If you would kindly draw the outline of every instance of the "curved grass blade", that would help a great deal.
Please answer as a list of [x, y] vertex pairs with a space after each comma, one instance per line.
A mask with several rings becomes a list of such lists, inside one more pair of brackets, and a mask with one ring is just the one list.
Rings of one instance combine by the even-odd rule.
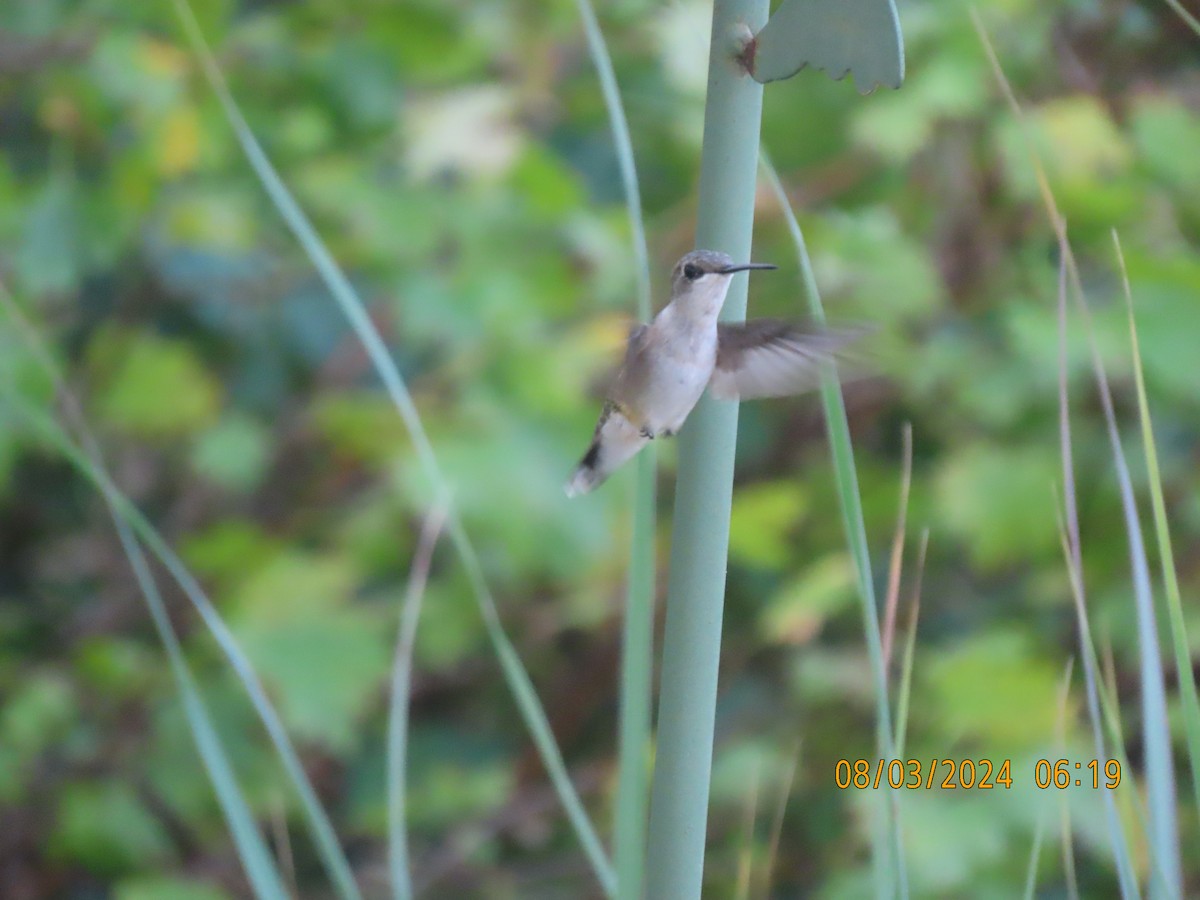
[[421, 604], [429, 578], [429, 567], [450, 507], [448, 502], [437, 506], [425, 520], [413, 559], [404, 596], [404, 608], [400, 615], [400, 633], [396, 640], [396, 661], [392, 668], [392, 694], [388, 709], [387, 773], [388, 799], [388, 866], [392, 874], [392, 895], [398, 900], [409, 900], [413, 895], [412, 875], [408, 859], [408, 831], [404, 809], [407, 798], [405, 788], [405, 762], [408, 752], [408, 704], [412, 681], [412, 657], [417, 638], [417, 625], [421, 619]]
[[[648, 799], [654, 623], [656, 454], [653, 444], [643, 449], [637, 461], [629, 570], [622, 641], [618, 776], [614, 846], [618, 896], [629, 899], [639, 897], [644, 879]], [[652, 317], [649, 260], [633, 147], [616, 77], [606, 43], [590, 0], [577, 0], [592, 61], [596, 68], [607, 111], [625, 195], [637, 281], [636, 306], [638, 318], [644, 322]]]
[[[1103, 385], [1102, 394], [1107, 395], [1107, 381], [1099, 362], [1099, 357], [1079, 274], [1066, 235], [1066, 227], [1021, 106], [1004, 72], [994, 48], [977, 10], [973, 6], [970, 10], [972, 21], [999, 86], [1019, 126], [1031, 162], [1041, 198], [1049, 220], [1059, 242], [1061, 261], [1070, 277], [1076, 302], [1083, 313], [1088, 338], [1098, 379]], [[1077, 518], [1074, 511], [1073, 475], [1068, 472], [1066, 478], [1073, 479], [1066, 484], [1068, 521], [1067, 526], [1073, 545], [1070, 555], [1069, 569], [1081, 624], [1081, 639], [1085, 646], [1084, 661], [1086, 678], [1089, 669], [1095, 672], [1094, 653], [1089, 632], [1085, 631], [1086, 617], [1083, 595], [1081, 552], [1079, 548]], [[1133, 871], [1128, 843], [1119, 826], [1113, 824], [1115, 813], [1106, 792], [1106, 806], [1109, 810], [1109, 838], [1113, 844], [1122, 895], [1126, 897], [1137, 896], [1137, 886]], [[1065, 327], [1065, 281], [1060, 271], [1060, 329]], [[1064, 471], [1070, 468], [1069, 427], [1064, 423]], [[1144, 723], [1147, 728], [1152, 728], [1150, 709], [1143, 709]], [[1060, 393], [1065, 397], [1064, 375], [1060, 365]], [[1096, 717], [1089, 687], [1089, 705], [1094, 722]], [[1134, 535], [1130, 534], [1131, 555], [1136, 555], [1133, 550]], [[1160, 791], [1151, 791], [1152, 798], [1161, 796]], [[1138, 606], [1140, 619], [1143, 610], [1140, 600]], [[1105, 716], [1114, 715], [1111, 710], [1105, 709]], [[1165, 717], [1157, 725], [1165, 727]], [[1151, 840], [1151, 849], [1155, 851], [1155, 841]], [[1060, 342], [1060, 356], [1065, 353]], [[1157, 644], [1152, 650], [1157, 657]], [[1156, 677], [1161, 680], [1161, 667]], [[1152, 604], [1148, 611], [1153, 616]], [[1170, 817], [1174, 816], [1173, 805]], [[1122, 492], [1123, 508], [1125, 498]]]
[[256, 897], [283, 900], [289, 895], [237, 782], [236, 776], [207, 710], [167, 615], [164, 603], [140, 546], [116, 507], [110, 503], [109, 507], [121, 543], [145, 598], [153, 621], [166, 650], [195, 744], [229, 827], [234, 844]]
[[1025, 900], [1034, 900], [1037, 880], [1037, 871], [1044, 831], [1044, 818], [1040, 813], [1036, 819], [1033, 843], [1027, 867], [1024, 894]]
[[[827, 423], [840, 508], [848, 543], [854, 559], [875, 702], [877, 749], [883, 759], [894, 759], [893, 735], [879, 620], [879, 607], [875, 592], [857, 476], [841, 385], [830, 363], [825, 365], [821, 378], [821, 396]], [[887, 790], [886, 812], [879, 816], [880, 825], [873, 838], [875, 842], [873, 857], [885, 869], [886, 877], [903, 898], [909, 896], [902, 843], [898, 792]], [[762, 153], [761, 167], [783, 213], [795, 245], [805, 294], [811, 317], [820, 324], [826, 321], [804, 237], [781, 182], [768, 157]]]
[[[1068, 897], [1077, 900], [1079, 896], [1071, 821], [1071, 812], [1066, 793], [1059, 792], [1058, 797], [1061, 815], [1060, 820], [1064, 874]], [[1065, 755], [1066, 733], [1066, 709], [1074, 661], [1074, 657], [1069, 657], [1065, 667], [1056, 720], [1056, 742], [1060, 756]]]
[[1166, 694], [1148, 563], [1129, 471], [1121, 443], [1108, 381], [1096, 347], [1092, 342], [1093, 362], [1118, 479], [1133, 577], [1135, 606], [1137, 613], [1141, 678], [1143, 734], [1146, 756], [1146, 773], [1150, 819], [1150, 842], [1155, 860], [1154, 871], [1159, 877], [1151, 880], [1151, 897], [1182, 897], [1182, 875], [1179, 858], [1175, 782], [1167, 712]]
[[1163, 582], [1165, 589], [1174, 656], [1181, 695], [1181, 703], [1196, 809], [1200, 812], [1200, 707], [1173, 553], [1169, 522], [1167, 517], [1158, 457], [1148, 403], [1130, 283], [1118, 234], [1114, 228], [1112, 234], [1126, 301], [1140, 422]]
[[[413, 399], [360, 299], [265, 154], [233, 98], [186, 0], [171, 0], [192, 46], [249, 162], [289, 229], [300, 243], [358, 337], [407, 429], [425, 474], [436, 493], [450, 493]], [[488, 634], [513, 697], [601, 887], [610, 896], [615, 890], [616, 876], [566, 770], [543, 709], [530, 680], [503, 629], [495, 603], [483, 577], [475, 549], [456, 512], [448, 515], [447, 531], [469, 578]]]
[[[1060, 259], [1057, 306], [1059, 377], [1058, 383], [1060, 452], [1063, 475], [1063, 547], [1076, 618], [1076, 625], [1083, 663], [1085, 693], [1097, 760], [1107, 758], [1102, 731], [1101, 702], [1097, 661], [1091, 631], [1083, 578], [1082, 557], [1074, 472], [1069, 410], [1066, 345], [1067, 338], [1066, 257]], [[1104, 791], [1104, 800], [1107, 830], [1117, 869], [1119, 886], [1123, 898], [1137, 897], [1139, 893], [1128, 843], [1111, 791]], [[1118, 749], [1124, 746], [1118, 741]]]
[[[166, 651], [192, 737], [233, 837], [234, 845], [255, 895], [261, 898], [286, 898], [288, 893], [256, 824], [181, 648], [157, 585], [141, 548], [108, 491], [103, 496], [124, 550], [146, 602], [152, 620]], [[96, 466], [103, 465], [98, 443], [88, 428], [78, 401], [66, 384], [61, 372], [35, 330], [21, 312], [5, 287], [0, 283], [0, 301], [34, 357], [53, 383], [81, 437], [81, 442]]]
[[360, 895], [349, 865], [332, 826], [320, 803], [279, 716], [267, 697], [265, 690], [254, 669], [202, 588], [154, 527], [115, 485], [106, 471], [93, 464], [81, 450], [75, 446], [56, 423], [42, 412], [17, 399], [16, 406], [58, 451], [105, 495], [118, 514], [168, 570], [197, 610], [238, 677], [265, 727], [287, 773], [298, 793], [319, 855], [340, 895], [358, 900]]
[[903, 759], [904, 755], [915, 653], [916, 636], [919, 619], [921, 590], [929, 539], [929, 528], [922, 531], [918, 554], [909, 621], [902, 660], [901, 677], [897, 695], [895, 754], [897, 758]]
[[902, 431], [902, 472], [899, 508], [890, 556], [882, 638], [882, 652], [885, 677], [890, 667], [903, 559], [903, 554], [912, 471], [912, 428], [910, 422], [905, 422]]
[[1200, 38], [1200, 20], [1187, 11], [1178, 0], [1164, 0], [1189, 27]]

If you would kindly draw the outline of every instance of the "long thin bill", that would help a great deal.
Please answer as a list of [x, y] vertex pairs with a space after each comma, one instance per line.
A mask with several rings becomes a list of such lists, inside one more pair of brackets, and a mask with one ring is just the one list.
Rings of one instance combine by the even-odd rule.
[[721, 274], [730, 274], [746, 270], [772, 270], [777, 269], [777, 265], [766, 263], [746, 263], [744, 264], [736, 264], [727, 266], [717, 271]]

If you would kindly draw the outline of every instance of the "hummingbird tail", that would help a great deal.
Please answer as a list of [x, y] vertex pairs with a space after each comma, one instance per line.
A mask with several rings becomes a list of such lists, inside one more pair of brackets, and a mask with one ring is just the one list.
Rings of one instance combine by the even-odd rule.
[[593, 441], [588, 450], [564, 486], [564, 490], [568, 497], [573, 497], [588, 493], [598, 486], [607, 475], [601, 473], [597, 466], [600, 452], [600, 441], [598, 436]]
[[637, 453], [648, 441], [633, 424], [615, 407], [606, 407], [590, 446], [564, 487], [567, 497], [573, 497], [588, 493], [605, 481], [611, 473]]

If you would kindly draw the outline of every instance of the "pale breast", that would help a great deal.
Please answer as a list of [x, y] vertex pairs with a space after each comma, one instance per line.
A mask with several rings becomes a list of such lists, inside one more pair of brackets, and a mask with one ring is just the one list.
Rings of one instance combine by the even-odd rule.
[[700, 398], [708, 383], [715, 363], [716, 347], [716, 332], [714, 327], [709, 335], [701, 331], [672, 335], [671, 339], [665, 342], [661, 353], [655, 355], [644, 408], [646, 421], [655, 430], [677, 430]]

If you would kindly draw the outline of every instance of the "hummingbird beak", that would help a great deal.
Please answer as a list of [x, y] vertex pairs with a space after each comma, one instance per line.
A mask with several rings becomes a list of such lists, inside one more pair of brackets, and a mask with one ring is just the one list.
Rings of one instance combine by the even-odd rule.
[[743, 264], [736, 264], [724, 267], [716, 271], [720, 274], [732, 274], [740, 271], [749, 270], [772, 270], [777, 269], [777, 265], [765, 263], [747, 263]]

